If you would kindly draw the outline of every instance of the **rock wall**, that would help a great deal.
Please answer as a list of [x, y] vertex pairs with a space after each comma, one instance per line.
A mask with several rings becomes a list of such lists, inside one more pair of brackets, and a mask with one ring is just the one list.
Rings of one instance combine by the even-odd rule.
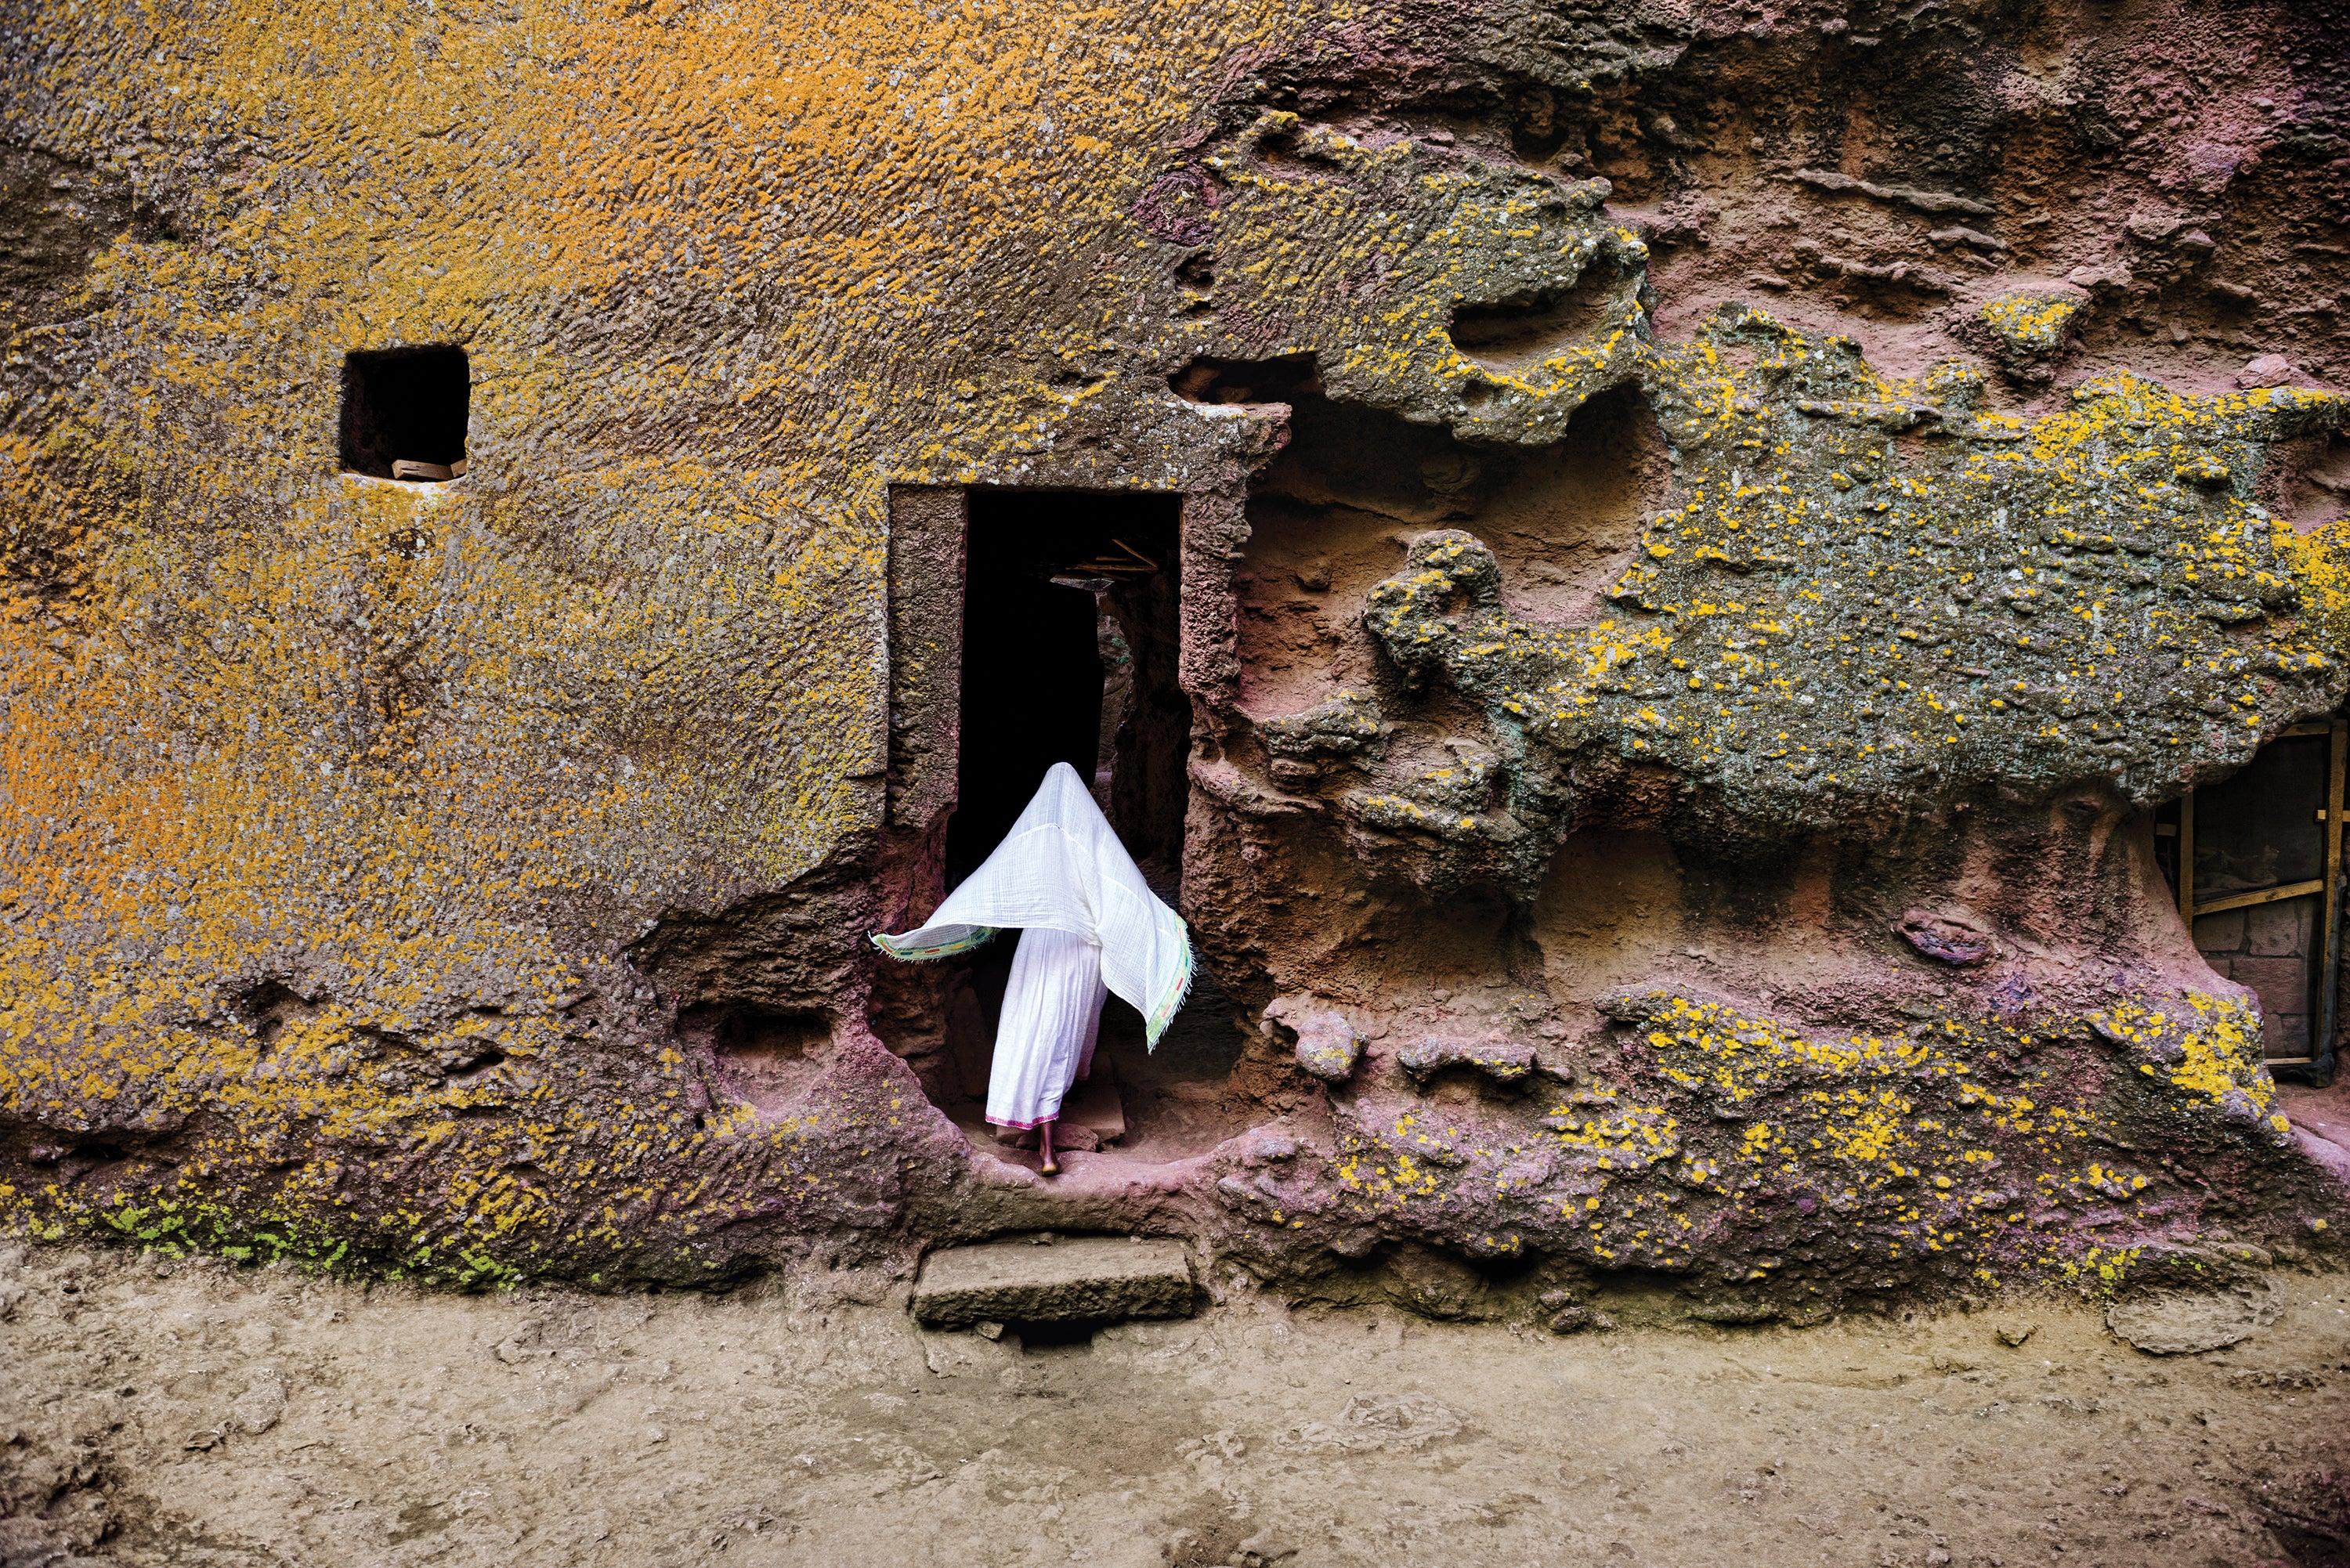
[[[2273, 1107], [2256, 1001], [2195, 951], [2156, 867], [2150, 811], [2345, 698], [2344, 291], [2350, 271], [2350, 20], [2336, 5], [1324, 5], [432, 6], [355, 15], [298, 3], [269, 12], [21, 3], [0, 24], [13, 92], [0, 108], [6, 722], [0, 863], [0, 1198], [20, 1224], [468, 1282], [722, 1280], [771, 1265], [870, 1294], [929, 1242], [1034, 1226], [1175, 1233], [1291, 1285], [1458, 1312], [1511, 1290], [1567, 1314], [1596, 1282], [1659, 1293], [1724, 1319], [2054, 1278], [2102, 1285], [2213, 1266], [2212, 1232], [2325, 1245], [2350, 1194]], [[945, 976], [878, 967], [865, 939], [934, 901], [955, 791], [964, 493], [975, 485], [1180, 494], [1177, 673], [1192, 721], [1180, 881], [1232, 1062], [1213, 1098], [1235, 1137], [1162, 1162], [1100, 1157], [1059, 1188], [974, 1147], [942, 1113], [956, 1002]], [[347, 354], [431, 343], [469, 356], [468, 471], [443, 483], [338, 472]]]

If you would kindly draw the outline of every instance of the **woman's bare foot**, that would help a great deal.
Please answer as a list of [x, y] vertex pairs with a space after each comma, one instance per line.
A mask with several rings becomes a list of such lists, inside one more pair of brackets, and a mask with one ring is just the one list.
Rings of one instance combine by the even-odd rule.
[[1042, 1174], [1049, 1176], [1059, 1174], [1060, 1167], [1056, 1160], [1053, 1144], [1054, 1120], [1047, 1120], [1039, 1124], [1039, 1144], [1042, 1158], [1040, 1168]]

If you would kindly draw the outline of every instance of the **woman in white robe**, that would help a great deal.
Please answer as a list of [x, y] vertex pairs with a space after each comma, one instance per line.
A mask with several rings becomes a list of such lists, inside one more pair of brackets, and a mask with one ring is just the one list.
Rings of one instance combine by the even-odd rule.
[[1001, 845], [919, 930], [872, 939], [895, 958], [924, 961], [972, 950], [1003, 929], [1022, 929], [1005, 993], [991, 1070], [986, 1115], [993, 1125], [1039, 1130], [1045, 1174], [1057, 1172], [1051, 1135], [1068, 1087], [1089, 1070], [1105, 999], [1113, 991], [1144, 1014], [1147, 1047], [1153, 1048], [1189, 990], [1192, 961], [1184, 922], [1149, 888], [1073, 768], [1056, 763]]

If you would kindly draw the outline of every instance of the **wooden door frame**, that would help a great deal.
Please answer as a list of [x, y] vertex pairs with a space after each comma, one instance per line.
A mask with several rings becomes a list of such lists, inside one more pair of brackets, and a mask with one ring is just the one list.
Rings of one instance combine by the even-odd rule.
[[2274, 739], [2329, 737], [2326, 803], [2318, 815], [2324, 827], [2324, 871], [2321, 878], [2199, 902], [2194, 896], [2195, 791], [2182, 794], [2177, 834], [2177, 904], [2192, 942], [2194, 920], [2199, 917], [2314, 895], [2324, 896], [2320, 929], [2323, 958], [2319, 985], [2319, 1028], [2309, 1056], [2268, 1058], [2270, 1066], [2329, 1065], [2334, 1055], [2339, 977], [2342, 862], [2344, 837], [2345, 762], [2350, 760], [2350, 719], [2301, 722], [2284, 730]]

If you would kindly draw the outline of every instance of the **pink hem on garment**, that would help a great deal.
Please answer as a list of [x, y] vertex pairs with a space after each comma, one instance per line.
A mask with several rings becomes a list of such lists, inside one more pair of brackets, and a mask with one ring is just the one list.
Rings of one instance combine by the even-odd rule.
[[[1060, 1117], [1057, 1109], [1055, 1116], [1033, 1121], [1024, 1122], [1003, 1119], [989, 1115], [985, 1118], [990, 1125], [1010, 1127], [1018, 1130], [1033, 1130], [1047, 1121], [1057, 1121]], [[1085, 1056], [1084, 1065], [1074, 1082], [1084, 1082], [1089, 1077], [1089, 1066], [1093, 1053], [1092, 1045], [1089, 1042]]]

